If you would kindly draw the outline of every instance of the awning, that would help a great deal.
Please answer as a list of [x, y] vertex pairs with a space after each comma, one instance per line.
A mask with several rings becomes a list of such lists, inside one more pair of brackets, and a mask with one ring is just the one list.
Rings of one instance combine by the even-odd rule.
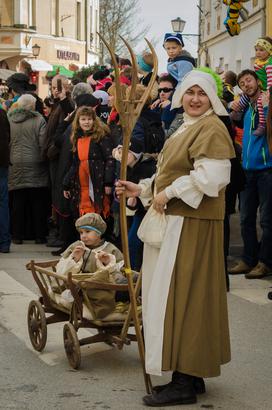
[[16, 72], [8, 69], [1, 69], [0, 67], [0, 79], [5, 80], [13, 74]]
[[68, 69], [63, 66], [59, 65], [53, 65], [53, 70], [48, 71], [47, 76], [49, 77], [53, 77], [58, 74], [63, 75], [69, 78], [71, 78], [73, 77], [75, 72]]
[[53, 66], [45, 61], [44, 60], [34, 59], [25, 59], [25, 61], [26, 61], [30, 64], [33, 71], [49, 71], [53, 70]]

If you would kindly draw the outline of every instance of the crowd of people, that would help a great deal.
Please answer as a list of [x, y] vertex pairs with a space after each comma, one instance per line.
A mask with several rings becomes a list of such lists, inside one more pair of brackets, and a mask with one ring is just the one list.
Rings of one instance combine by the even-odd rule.
[[[114, 74], [110, 69], [99, 70], [89, 77], [87, 82], [73, 85], [65, 76], [57, 75], [52, 80], [50, 94], [44, 101], [40, 99], [26, 74], [19, 72], [7, 79], [9, 98], [1, 102], [0, 119], [0, 252], [9, 252], [11, 242], [21, 245], [26, 238], [55, 248], [53, 255], [64, 255], [67, 248], [78, 239], [78, 228], [82, 239], [89, 230], [98, 231], [90, 222], [75, 226], [75, 221], [87, 215], [98, 215], [104, 225], [96, 244], [100, 246], [100, 235], [120, 249], [119, 196], [126, 194], [129, 225], [129, 249], [132, 268], [137, 271], [143, 270], [143, 311], [146, 351], [146, 367], [149, 374], [159, 374], [163, 371], [173, 370], [172, 382], [164, 386], [159, 386], [143, 400], [147, 406], [195, 403], [196, 394], [206, 392], [203, 377], [219, 376], [220, 365], [230, 360], [226, 291], [229, 287], [229, 274], [244, 274], [247, 279], [262, 278], [272, 272], [272, 99], [269, 90], [272, 85], [272, 39], [268, 37], [257, 38], [254, 70], [247, 69], [237, 74], [231, 71], [218, 74], [208, 68], [196, 68], [196, 62], [185, 49], [181, 34], [166, 33], [163, 46], [168, 56], [167, 72], [158, 77], [132, 132], [128, 158], [128, 182], [119, 180], [120, 164], [122, 152], [122, 129], [119, 117]], [[230, 270], [227, 265], [230, 231], [230, 216], [236, 209], [239, 204], [244, 251], [240, 261]], [[166, 216], [166, 227], [159, 245], [154, 246], [148, 241], [149, 231], [137, 233], [142, 221], [147, 222], [151, 207], [155, 212], [154, 225], [158, 215]], [[152, 54], [145, 52], [137, 56], [139, 83], [136, 87], [137, 100], [141, 98], [150, 80], [153, 68]], [[124, 95], [130, 91], [131, 77], [131, 64], [129, 60], [119, 59], [121, 89]], [[77, 262], [84, 253], [78, 244], [71, 257]], [[256, 225], [258, 208], [260, 212], [261, 240], [258, 241]]]

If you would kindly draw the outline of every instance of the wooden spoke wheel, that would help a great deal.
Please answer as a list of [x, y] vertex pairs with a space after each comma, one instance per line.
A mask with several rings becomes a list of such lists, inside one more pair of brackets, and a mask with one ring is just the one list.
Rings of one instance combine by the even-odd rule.
[[64, 346], [67, 357], [70, 364], [72, 368], [77, 369], [79, 368], [81, 361], [81, 354], [79, 340], [78, 341], [77, 333], [74, 327], [71, 323], [67, 323], [64, 325], [63, 332]]
[[29, 303], [27, 319], [28, 323], [28, 330], [31, 343], [34, 349], [38, 351], [42, 351], [46, 345], [47, 337], [47, 326], [45, 313], [43, 308], [40, 302], [34, 300]]

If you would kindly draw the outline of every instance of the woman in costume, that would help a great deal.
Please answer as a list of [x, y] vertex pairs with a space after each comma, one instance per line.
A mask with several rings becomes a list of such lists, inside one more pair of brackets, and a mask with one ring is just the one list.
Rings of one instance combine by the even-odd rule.
[[146, 355], [146, 370], [148, 374], [161, 375], [163, 371], [173, 371], [172, 380], [166, 385], [154, 387], [152, 394], [144, 397], [144, 403], [149, 406], [158, 406], [188, 404], [195, 403], [197, 394], [206, 392], [203, 378], [219, 376], [221, 365], [230, 361], [230, 349], [224, 265], [223, 238], [223, 223], [225, 210], [224, 195], [225, 187], [230, 181], [230, 159], [235, 156], [233, 146], [227, 130], [217, 115], [228, 115], [217, 94], [217, 87], [212, 75], [194, 69], [185, 78], [174, 94], [172, 108], [179, 108], [182, 104], [184, 111], [184, 123], [166, 142], [159, 158], [156, 175], [137, 184], [125, 181], [119, 181], [116, 188], [118, 196], [124, 194], [129, 197], [139, 196], [145, 203], [149, 198], [153, 207], [158, 213], [158, 218], [165, 213], [166, 217], [166, 227], [160, 248], [148, 244], [149, 232], [146, 232], [143, 266], [143, 315]]

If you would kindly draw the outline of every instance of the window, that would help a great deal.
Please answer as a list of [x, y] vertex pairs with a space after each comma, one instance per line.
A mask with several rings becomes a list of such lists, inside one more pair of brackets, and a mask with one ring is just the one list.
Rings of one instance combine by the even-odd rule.
[[14, 23], [13, 4], [12, 5], [13, 2], [9, 0], [1, 0], [0, 3], [0, 26], [12, 26]]
[[36, 0], [31, 0], [32, 6], [31, 4], [32, 8], [32, 26], [36, 27]]
[[221, 17], [219, 14], [217, 17], [217, 30], [220, 30], [221, 26]]
[[97, 33], [99, 30], [99, 24], [98, 15], [98, 11], [96, 8], [95, 13], [95, 34], [96, 38], [95, 36], [96, 39], [95, 44], [98, 49], [99, 46], [99, 39]]
[[55, 0], [51, 0], [51, 34], [53, 35], [57, 35], [57, 15], [56, 10], [57, 12], [56, 6], [57, 8], [57, 1]]
[[241, 60], [236, 60], [236, 73], [240, 73], [241, 71]]
[[225, 64], [224, 69], [225, 72], [227, 72], [229, 68], [229, 65], [227, 64]]
[[81, 40], [81, 2], [77, 2], [77, 7], [76, 11], [77, 15], [76, 24], [77, 24], [76, 31], [77, 29], [76, 36], [77, 40]]
[[207, 35], [210, 35], [210, 22], [207, 22]]

